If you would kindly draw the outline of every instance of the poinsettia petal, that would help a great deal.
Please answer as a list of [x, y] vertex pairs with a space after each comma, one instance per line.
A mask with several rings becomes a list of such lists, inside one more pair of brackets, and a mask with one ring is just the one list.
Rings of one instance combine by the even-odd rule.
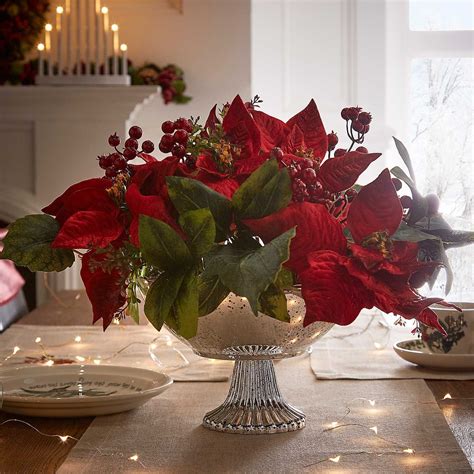
[[217, 103], [211, 110], [205, 123], [205, 130], [214, 131], [216, 127], [216, 126], [219, 122], [216, 112], [217, 110]]
[[235, 179], [231, 178], [219, 178], [215, 176], [209, 174], [205, 172], [200, 172], [196, 177], [199, 181], [215, 191], [223, 195], [229, 199], [231, 199], [234, 193], [239, 187], [239, 183]]
[[268, 152], [275, 147], [280, 147], [284, 141], [290, 130], [284, 122], [263, 112], [256, 110], [252, 111], [252, 115], [260, 131], [261, 137], [261, 147], [264, 152]]
[[260, 149], [260, 132], [256, 124], [239, 95], [237, 95], [230, 106], [223, 120], [223, 128], [227, 136], [233, 144], [239, 145], [243, 151], [243, 155], [251, 155], [254, 153], [258, 153]]
[[122, 274], [118, 269], [114, 269], [109, 272], [102, 269], [100, 265], [95, 265], [92, 271], [91, 266], [92, 260], [96, 260], [99, 262], [105, 258], [91, 251], [84, 255], [82, 259], [81, 277], [83, 281], [88, 297], [91, 302], [93, 310], [93, 324], [101, 318], [103, 322], [104, 331], [112, 321], [114, 316], [124, 305], [126, 301], [125, 294], [125, 280], [127, 276]]
[[285, 141], [283, 142], [281, 147], [284, 152], [289, 153], [296, 153], [300, 149], [304, 148], [306, 146], [305, 139], [303, 132], [295, 123], [291, 129], [290, 133], [286, 137]]
[[296, 226], [296, 234], [290, 244], [290, 259], [284, 264], [293, 271], [300, 274], [308, 265], [307, 257], [310, 252], [320, 250], [332, 250], [345, 255], [347, 243], [340, 225], [329, 213], [324, 205], [305, 202], [300, 203], [293, 203], [278, 212], [260, 219], [252, 219], [244, 220], [244, 224], [248, 226], [255, 234], [261, 237], [264, 242], [268, 242], [290, 229]]
[[143, 159], [146, 163], [152, 163], [158, 161], [155, 157], [149, 154], [145, 153], [141, 152], [143, 153], [139, 153], [138, 156]]
[[437, 330], [443, 335], [446, 336], [447, 334], [444, 328], [442, 327], [436, 314], [432, 309], [426, 308], [418, 315], [417, 320], [424, 324]]
[[133, 176], [131, 177], [130, 184], [137, 184], [142, 194], [147, 195], [154, 195], [161, 194], [165, 185], [165, 178], [168, 176], [174, 175], [179, 165], [179, 159], [172, 156], [162, 160], [139, 165], [133, 165]]
[[234, 175], [240, 178], [244, 178], [252, 173], [264, 163], [268, 158], [268, 153], [261, 153], [257, 155], [253, 155], [248, 158], [238, 160], [234, 162]]
[[363, 308], [371, 308], [373, 304], [373, 295], [358, 280], [351, 277], [341, 262], [348, 258], [335, 252], [329, 251], [321, 251], [310, 254], [310, 266], [300, 274], [300, 280], [302, 284], [302, 294], [306, 307], [306, 312], [304, 320], [304, 327], [314, 322], [319, 321], [331, 322], [341, 325], [347, 325], [353, 322]]
[[291, 129], [295, 124], [303, 133], [306, 146], [313, 150], [315, 158], [322, 158], [327, 154], [328, 146], [327, 135], [318, 110], [316, 104], [312, 98], [307, 107], [290, 119], [287, 124]]
[[115, 215], [100, 211], [79, 211], [68, 218], [61, 228], [51, 246], [57, 248], [85, 249], [93, 247], [97, 248], [101, 248], [105, 247], [120, 236], [124, 229], [117, 219]]
[[318, 173], [318, 178], [326, 189], [332, 192], [340, 192], [349, 188], [354, 185], [361, 174], [374, 161], [382, 154], [378, 153], [361, 153], [356, 151], [352, 151], [342, 156], [326, 160], [322, 165]]
[[104, 190], [112, 186], [112, 181], [107, 178], [93, 178], [75, 184], [71, 186], [61, 195], [57, 198], [50, 204], [42, 209], [44, 213], [56, 216], [61, 209], [66, 199], [76, 192], [76, 191], [90, 189], [100, 189]]
[[391, 236], [398, 228], [401, 221], [403, 212], [398, 196], [391, 179], [389, 170], [385, 169], [373, 182], [363, 187], [359, 192], [352, 202], [348, 213], [347, 224], [355, 241], [359, 243], [365, 238], [376, 232], [386, 232]]
[[196, 161], [196, 165], [197, 169], [202, 170], [217, 177], [224, 177], [228, 176], [228, 172], [219, 171], [216, 163], [208, 153], [201, 153], [198, 157]]

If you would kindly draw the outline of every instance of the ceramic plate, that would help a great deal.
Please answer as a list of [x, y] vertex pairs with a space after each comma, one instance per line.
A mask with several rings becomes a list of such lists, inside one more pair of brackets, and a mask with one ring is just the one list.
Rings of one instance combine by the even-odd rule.
[[173, 383], [169, 376], [149, 370], [128, 367], [87, 365], [48, 366], [25, 367], [2, 370], [0, 374], [0, 407], [1, 405], [1, 390], [3, 386], [3, 412], [32, 416], [53, 417], [71, 417], [107, 415], [130, 410], [139, 406], [164, 391]]
[[433, 353], [423, 341], [418, 339], [399, 342], [394, 345], [395, 352], [403, 359], [409, 362], [422, 366], [435, 369], [465, 371], [470, 370], [474, 370], [474, 354], [455, 354]]

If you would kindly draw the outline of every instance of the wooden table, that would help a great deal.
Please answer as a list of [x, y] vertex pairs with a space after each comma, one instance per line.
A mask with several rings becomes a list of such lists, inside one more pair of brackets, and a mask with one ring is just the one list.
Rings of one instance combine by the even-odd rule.
[[[58, 443], [57, 438], [50, 438], [39, 435], [32, 430], [18, 423], [0, 426], [0, 473], [54, 473], [77, 442], [70, 440], [66, 443]], [[470, 463], [474, 468], [474, 381], [451, 381], [427, 380], [426, 383], [433, 393], [455, 437]], [[91, 324], [91, 306], [83, 292], [61, 292], [59, 301], [53, 300], [24, 317], [21, 321], [22, 324], [53, 325], [76, 325]], [[33, 418], [18, 416], [17, 418], [31, 423], [41, 431], [45, 433], [68, 435], [78, 439], [82, 436], [94, 418], [61, 419]], [[450, 393], [453, 398], [449, 403], [440, 402], [446, 393]], [[0, 412], [0, 423], [13, 416]], [[357, 384], [355, 379], [352, 383]]]

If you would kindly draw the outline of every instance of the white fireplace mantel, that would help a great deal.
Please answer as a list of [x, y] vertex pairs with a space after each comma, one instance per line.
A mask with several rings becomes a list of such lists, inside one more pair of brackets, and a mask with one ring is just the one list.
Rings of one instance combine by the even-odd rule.
[[[102, 175], [103, 171], [97, 167], [97, 155], [112, 151], [107, 142], [109, 134], [116, 132], [123, 137], [140, 108], [160, 91], [156, 86], [109, 87], [98, 87], [12, 86], [0, 87], [0, 178], [0, 220], [8, 221], [45, 206], [72, 184], [81, 180]], [[57, 277], [52, 283], [56, 288], [74, 288], [80, 285], [76, 270]]]

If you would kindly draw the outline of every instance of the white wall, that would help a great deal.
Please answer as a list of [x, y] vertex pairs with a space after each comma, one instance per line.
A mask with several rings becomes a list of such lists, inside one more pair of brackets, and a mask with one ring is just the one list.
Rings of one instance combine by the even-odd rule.
[[[184, 69], [186, 80], [189, 86], [188, 93], [194, 98], [188, 105], [178, 105], [171, 104], [165, 107], [159, 98], [152, 101], [143, 108], [133, 122], [143, 127], [146, 136], [157, 143], [162, 134], [160, 128], [162, 121], [181, 116], [206, 116], [211, 107], [216, 103], [221, 103], [232, 99], [238, 92], [244, 97], [250, 97], [250, 0], [183, 0], [183, 15], [174, 9], [169, 0], [108, 0], [101, 3], [108, 6], [110, 15], [110, 22], [119, 24], [120, 41], [127, 43], [130, 58], [136, 66], [148, 61], [163, 65], [173, 62]], [[51, 11], [55, 11], [55, 6], [64, 2], [54, 0], [51, 6]]]

